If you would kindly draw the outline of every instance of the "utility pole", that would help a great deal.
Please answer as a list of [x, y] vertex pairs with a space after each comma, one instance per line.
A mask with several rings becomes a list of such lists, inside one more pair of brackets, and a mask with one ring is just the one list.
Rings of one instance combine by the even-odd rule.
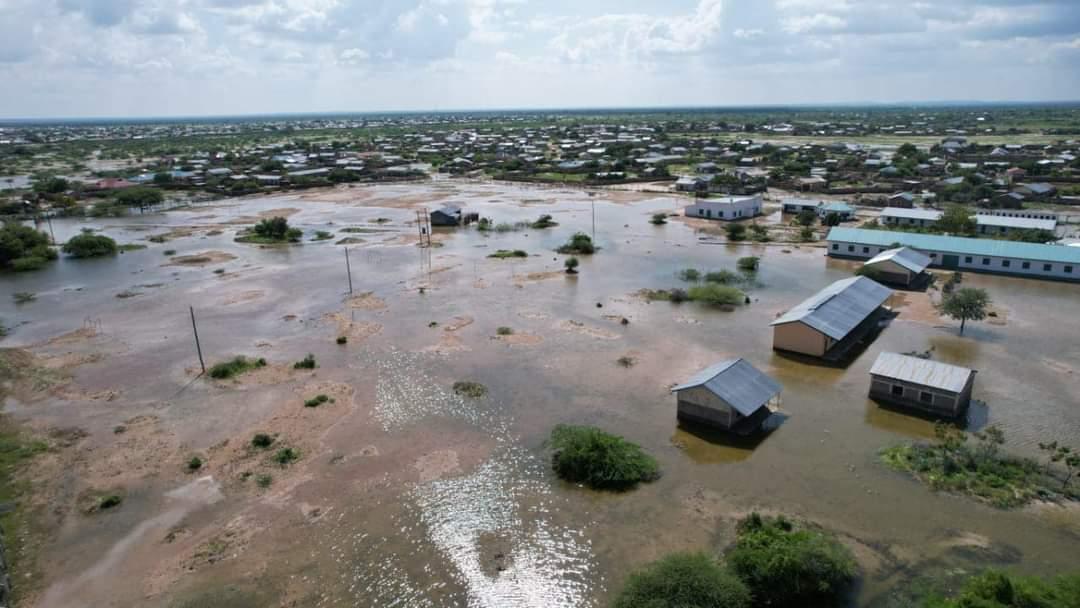
[[195, 342], [202, 372], [202, 374], [206, 374], [206, 370], [201, 349], [193, 307], [189, 306], [193, 328]]
[[353, 286], [351, 276], [351, 269], [349, 257], [349, 251], [347, 247], [345, 247], [345, 256], [347, 272], [348, 277], [349, 293], [351, 295], [353, 295]]

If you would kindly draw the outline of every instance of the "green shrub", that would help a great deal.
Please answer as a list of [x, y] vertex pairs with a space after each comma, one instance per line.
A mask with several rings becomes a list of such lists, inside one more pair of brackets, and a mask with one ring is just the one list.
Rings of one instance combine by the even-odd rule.
[[115, 254], [118, 249], [116, 242], [109, 237], [102, 235], [96, 235], [87, 233], [83, 233], [69, 239], [62, 247], [63, 252], [76, 258], [83, 258], [96, 257]]
[[663, 225], [667, 223], [667, 213], [654, 213], [651, 218], [650, 223], [654, 225]]
[[202, 466], [203, 462], [201, 458], [197, 456], [193, 456], [187, 463], [187, 469], [192, 472], [199, 470]]
[[336, 342], [337, 344], [342, 345], [347, 344], [348, 340], [347, 336], [342, 335], [337, 337]]
[[487, 257], [499, 259], [514, 258], [524, 258], [528, 257], [528, 253], [523, 250], [497, 250], [496, 252], [488, 255]]
[[1080, 606], [1080, 574], [1072, 574], [1058, 577], [1049, 581], [1033, 577], [1020, 576], [992, 570], [970, 577], [955, 597], [948, 599], [935, 595], [929, 597], [921, 604], [923, 608], [1075, 608]]
[[566, 273], [571, 274], [575, 274], [580, 263], [577, 257], [571, 256], [564, 261], [564, 266]]
[[458, 381], [453, 384], [452, 390], [457, 394], [472, 398], [480, 398], [486, 395], [488, 389], [483, 384], [472, 381]]
[[755, 241], [760, 242], [767, 242], [771, 240], [768, 229], [765, 225], [757, 224], [750, 224], [751, 239]]
[[298, 242], [303, 236], [301, 229], [290, 227], [286, 219], [279, 216], [275, 217], [261, 220], [247, 233], [236, 238], [237, 242], [258, 243], [271, 243]]
[[333, 233], [327, 231], [323, 231], [319, 230], [321, 231], [316, 231], [316, 234], [313, 240], [318, 241], [323, 240], [327, 240], [333, 238]]
[[552, 216], [548, 214], [543, 214], [536, 221], [531, 224], [531, 228], [538, 229], [542, 229], [557, 226], [558, 222], [554, 222]]
[[846, 594], [857, 574], [856, 564], [849, 550], [824, 532], [796, 526], [782, 517], [766, 518], [754, 513], [740, 522], [735, 546], [726, 556], [730, 568], [749, 588], [756, 604], [763, 606], [819, 606], [832, 604]]
[[9, 222], [0, 226], [0, 269], [7, 268], [18, 271], [25, 271], [41, 269], [49, 261], [57, 258], [56, 252], [50, 247], [48, 238], [45, 234], [30, 227], [16, 222]]
[[616, 363], [620, 366], [625, 368], [629, 368], [636, 364], [636, 359], [632, 357], [623, 355], [616, 360]]
[[501, 326], [496, 329], [496, 334], [500, 336], [507, 336], [511, 335], [515, 332], [512, 328], [505, 326]]
[[626, 490], [641, 482], [653, 481], [659, 477], [659, 466], [655, 459], [635, 444], [594, 427], [559, 425], [552, 432], [550, 442], [553, 449], [553, 468], [560, 478], [572, 482], [585, 484], [595, 489]]
[[737, 261], [737, 269], [746, 273], [752, 273], [758, 270], [760, 262], [760, 258], [756, 256], [748, 256], [742, 257]]
[[691, 282], [695, 282], [700, 280], [701, 274], [699, 270], [692, 268], [688, 268], [681, 270], [678, 274], [679, 278], [685, 281]]
[[736, 288], [715, 283], [708, 283], [704, 285], [691, 287], [687, 293], [689, 299], [693, 301], [700, 302], [712, 306], [734, 306], [745, 302], [745, 294]]
[[163, 250], [163, 255], [168, 256], [172, 256], [176, 254], [176, 250], [172, 249], [165, 249], [167, 250]]
[[300, 459], [300, 452], [290, 447], [279, 449], [274, 455], [274, 461], [283, 466], [287, 465]]
[[311, 353], [309, 353], [301, 360], [294, 363], [294, 369], [315, 369], [317, 365], [314, 355]]
[[123, 499], [121, 496], [113, 494], [114, 495], [108, 495], [101, 498], [98, 503], [98, 510], [106, 510], [114, 508], [120, 505]]
[[573, 235], [566, 243], [558, 248], [557, 251], [564, 254], [593, 254], [596, 250], [591, 238], [586, 234], [582, 232], [578, 232]]
[[16, 304], [23, 304], [31, 302], [36, 300], [36, 294], [32, 292], [15, 292], [12, 297]]
[[268, 434], [264, 433], [258, 433], [253, 436], [251, 442], [252, 446], [259, 448], [266, 448], [270, 446], [274, 443], [274, 438]]
[[747, 230], [744, 224], [731, 222], [733, 223], [725, 224], [724, 229], [727, 235], [727, 238], [732, 241], [740, 241], [745, 239]]
[[268, 488], [272, 483], [273, 479], [272, 475], [268, 474], [259, 474], [256, 478], [256, 484], [261, 488]]
[[123, 252], [133, 251], [145, 249], [148, 247], [144, 244], [132, 243], [127, 243], [118, 246], [118, 251]]
[[209, 373], [212, 378], [219, 379], [226, 379], [265, 366], [267, 361], [263, 358], [255, 359], [248, 359], [243, 356], [236, 356], [231, 360], [219, 363], [211, 367]]
[[47, 264], [48, 260], [44, 258], [36, 256], [27, 256], [12, 260], [9, 265], [12, 270], [16, 272], [20, 272], [38, 270], [42, 268]]
[[751, 595], [745, 584], [711, 557], [702, 553], [677, 553], [665, 557], [630, 575], [626, 584], [614, 601], [613, 608], [748, 608], [751, 604]]
[[320, 394], [315, 397], [307, 400], [303, 403], [307, 407], [317, 407], [329, 401], [330, 399], [326, 394]]
[[690, 298], [689, 294], [686, 290], [679, 288], [675, 288], [669, 291], [669, 298], [671, 302], [678, 303], [687, 302]]
[[800, 229], [799, 237], [802, 242], [813, 242], [816, 237], [815, 232], [812, 227], [805, 226]]
[[723, 285], [736, 283], [740, 281], [741, 279], [738, 275], [725, 269], [723, 270], [709, 272], [704, 275], [704, 280], [709, 283], [723, 284]]

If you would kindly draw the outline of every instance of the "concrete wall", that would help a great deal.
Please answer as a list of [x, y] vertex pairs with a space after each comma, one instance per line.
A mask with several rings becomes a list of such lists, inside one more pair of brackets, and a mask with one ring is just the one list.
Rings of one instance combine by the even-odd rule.
[[[1030, 261], [1017, 258], [1007, 258], [954, 254], [950, 252], [918, 249], [931, 258], [931, 267], [942, 268], [942, 262], [945, 255], [959, 255], [956, 270], [972, 272], [980, 272], [1080, 282], [1080, 264], [1066, 264], [1059, 262]], [[829, 241], [827, 252], [829, 256], [862, 259], [868, 259], [889, 248], [837, 241]], [[1066, 266], [1071, 267], [1071, 272], [1066, 272]], [[1028, 264], [1029, 268], [1024, 268], [1024, 263]], [[1049, 269], [1045, 268], [1048, 263]]]
[[[970, 402], [970, 397], [973, 381], [969, 380], [962, 393], [956, 393], [890, 378], [872, 375], [869, 395], [877, 400], [919, 410], [951, 417], [957, 417], [966, 412]], [[920, 393], [928, 393], [932, 399], [929, 403], [920, 399]], [[903, 395], [897, 395], [892, 392], [894, 386], [902, 387]]]
[[679, 418], [710, 425], [729, 430], [733, 424], [738, 421], [740, 415], [725, 402], [710, 391], [702, 387], [696, 387], [677, 392], [677, 413]]
[[755, 196], [733, 202], [711, 201], [707, 199], [700, 200], [685, 208], [684, 212], [685, 216], [708, 219], [714, 219], [731, 220], [751, 218], [761, 214], [762, 210], [762, 201], [759, 196]]
[[772, 327], [774, 331], [773, 348], [776, 349], [790, 351], [813, 356], [823, 356], [835, 342], [831, 338], [800, 322], [792, 322]]
[[879, 277], [882, 281], [892, 283], [896, 285], [902, 285], [906, 286], [910, 284], [914, 278], [913, 273], [891, 260], [887, 260], [873, 264], [865, 264], [865, 266], [875, 269], [880, 275]]

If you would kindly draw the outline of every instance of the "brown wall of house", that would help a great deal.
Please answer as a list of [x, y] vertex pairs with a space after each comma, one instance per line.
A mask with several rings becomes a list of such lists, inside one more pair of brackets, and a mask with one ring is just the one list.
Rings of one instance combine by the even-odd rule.
[[[885, 377], [872, 376], [869, 394], [874, 399], [888, 403], [952, 417], [960, 416], [967, 410], [970, 400], [972, 384], [970, 379], [964, 390], [959, 394]], [[924, 392], [930, 393], [933, 400], [930, 404], [921, 400], [919, 395]], [[902, 396], [894, 395], [891, 388], [896, 385], [902, 386], [904, 391]]]
[[800, 322], [792, 322], [773, 327], [774, 333], [773, 348], [815, 356], [822, 356], [835, 343], [829, 337]]
[[728, 430], [738, 419], [737, 412], [725, 402], [710, 391], [702, 387], [696, 387], [677, 392], [677, 412], [679, 418], [712, 425]]

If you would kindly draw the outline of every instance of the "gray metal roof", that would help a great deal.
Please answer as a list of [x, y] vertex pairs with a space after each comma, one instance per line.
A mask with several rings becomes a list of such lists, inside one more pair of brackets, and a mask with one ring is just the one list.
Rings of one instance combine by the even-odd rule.
[[770, 377], [760, 371], [742, 358], [735, 358], [717, 363], [699, 372], [687, 382], [672, 388], [672, 392], [703, 386], [745, 416], [751, 415], [781, 392], [782, 386]]
[[835, 282], [799, 304], [771, 323], [772, 326], [796, 322], [801, 322], [836, 340], [841, 340], [886, 301], [892, 294], [891, 290], [865, 277], [855, 277]]
[[893, 217], [907, 219], [915, 219], [935, 221], [942, 217], [943, 212], [938, 210], [926, 209], [887, 207], [880, 212], [880, 217]]
[[1002, 227], [1020, 229], [1031, 229], [1051, 231], [1055, 231], [1057, 223], [1056, 220], [987, 215], [976, 215], [976, 221], [977, 225], [983, 225], [995, 227]]
[[923, 272], [930, 264], [931, 259], [924, 254], [908, 247], [899, 248], [883, 251], [866, 262], [864, 265], [870, 265], [888, 261], [892, 262], [899, 265], [909, 271], [917, 274]]
[[878, 357], [870, 370], [871, 374], [885, 377], [957, 393], [963, 390], [974, 370], [921, 358], [889, 352], [883, 352]]

